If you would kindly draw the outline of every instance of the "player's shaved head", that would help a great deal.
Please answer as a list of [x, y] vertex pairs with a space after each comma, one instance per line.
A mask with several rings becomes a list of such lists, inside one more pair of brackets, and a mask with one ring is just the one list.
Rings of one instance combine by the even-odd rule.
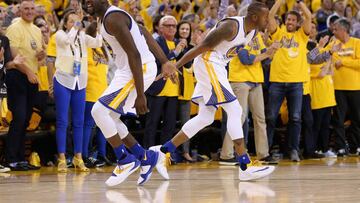
[[264, 11], [265, 10], [263, 9], [268, 10], [268, 8], [265, 3], [255, 1], [249, 5], [247, 11], [247, 15], [257, 15]]
[[269, 10], [265, 3], [255, 1], [248, 6], [246, 18], [250, 20], [252, 25], [258, 29], [261, 30], [265, 30], [266, 27], [268, 23], [268, 18]]

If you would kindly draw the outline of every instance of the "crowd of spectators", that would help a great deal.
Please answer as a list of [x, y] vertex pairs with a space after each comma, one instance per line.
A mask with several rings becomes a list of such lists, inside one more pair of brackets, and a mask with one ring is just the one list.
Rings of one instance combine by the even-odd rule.
[[[258, 0], [266, 4], [270, 10], [267, 30], [260, 30], [248, 45], [234, 52], [235, 56], [227, 67], [231, 85], [243, 109], [242, 124], [249, 150], [253, 152], [257, 159], [266, 163], [276, 163], [279, 157], [275, 154], [283, 153], [292, 161], [310, 158], [334, 158], [351, 154], [360, 155], [360, 39], [360, 0]], [[0, 80], [1, 130], [5, 136], [0, 154], [0, 172], [36, 170], [41, 166], [32, 160], [34, 156], [30, 156], [30, 161], [26, 160], [25, 145], [26, 135], [39, 129], [52, 132], [50, 142], [42, 147], [57, 146], [57, 157], [47, 161], [41, 154], [42, 165], [57, 164], [59, 172], [66, 172], [66, 168], [72, 165], [84, 172], [92, 168], [112, 164], [111, 150], [107, 150], [105, 138], [95, 124], [90, 112], [94, 104], [109, 84], [118, 64], [114, 64], [111, 49], [99, 33], [99, 21], [85, 12], [86, 0], [0, 0]], [[168, 58], [174, 62], [199, 43], [222, 18], [245, 15], [251, 0], [110, 0], [111, 4], [126, 10], [138, 23], [150, 31]], [[189, 63], [180, 69], [179, 83], [175, 84], [168, 80], [158, 80], [146, 91], [149, 113], [144, 117], [127, 117], [125, 121], [135, 131], [145, 147], [161, 144], [170, 139], [189, 118], [196, 114], [197, 108], [190, 100], [196, 83], [193, 73], [194, 65]], [[220, 133], [202, 133], [198, 136], [219, 135], [223, 141], [216, 143], [218, 156], [202, 156], [197, 153], [198, 147], [214, 140], [205, 138], [200, 142], [191, 140], [183, 144], [172, 157], [173, 162], [194, 162], [208, 158], [219, 159], [221, 164], [235, 164], [233, 144], [226, 132], [226, 114], [218, 108], [216, 117], [220, 125], [211, 125]], [[53, 120], [44, 125], [50, 108], [55, 108]], [[272, 51], [268, 48], [276, 45], [278, 51]], [[286, 133], [280, 130], [286, 127]], [[255, 147], [249, 146], [252, 141]]]

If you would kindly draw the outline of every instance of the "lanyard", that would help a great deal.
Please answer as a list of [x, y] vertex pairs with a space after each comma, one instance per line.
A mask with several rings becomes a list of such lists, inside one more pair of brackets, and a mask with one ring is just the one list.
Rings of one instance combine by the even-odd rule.
[[[80, 61], [82, 58], [82, 49], [79, 37], [79, 32], [78, 32], [74, 41], [74, 45], [76, 40], [77, 41], [79, 46], [80, 52]], [[73, 57], [74, 56], [75, 58], [75, 53], [73, 48], [71, 44], [70, 47]]]

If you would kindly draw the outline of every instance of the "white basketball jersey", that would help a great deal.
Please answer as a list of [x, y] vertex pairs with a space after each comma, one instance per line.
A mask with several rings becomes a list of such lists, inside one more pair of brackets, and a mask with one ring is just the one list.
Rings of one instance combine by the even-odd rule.
[[[109, 7], [103, 18], [104, 20], [108, 14], [115, 12], [121, 12], [126, 14], [131, 20], [129, 28], [131, 34], [137, 48], [141, 56], [142, 65], [151, 62], [155, 62], [155, 59], [146, 42], [145, 38], [141, 32], [137, 24], [133, 18], [125, 11], [115, 6]], [[127, 54], [115, 37], [109, 34], [105, 28], [104, 23], [102, 24], [100, 32], [104, 39], [104, 43], [110, 46], [116, 66], [120, 69], [122, 69], [125, 67], [129, 68], [129, 64]], [[133, 59], [136, 60], [138, 59]]]
[[[238, 24], [238, 31], [236, 36], [230, 41], [225, 40], [223, 41], [212, 50], [210, 55], [208, 59], [207, 60], [224, 65], [224, 66], [230, 61], [232, 57], [237, 56], [238, 52], [248, 44], [254, 37], [256, 33], [256, 31], [254, 30], [250, 31], [247, 36], [244, 28], [244, 17], [230, 17], [225, 19], [231, 19], [235, 20]], [[215, 29], [214, 27], [209, 33], [211, 33], [211, 31]]]

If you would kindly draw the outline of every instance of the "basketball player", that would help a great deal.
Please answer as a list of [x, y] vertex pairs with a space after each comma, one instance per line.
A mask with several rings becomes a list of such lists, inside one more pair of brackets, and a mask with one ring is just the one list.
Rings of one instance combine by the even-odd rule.
[[[95, 121], [108, 141], [113, 147], [118, 160], [118, 164], [113, 172], [112, 176], [106, 181], [106, 185], [113, 186], [119, 184], [125, 180], [129, 175], [141, 167], [140, 176], [138, 180], [139, 185], [144, 184], [150, 177], [154, 166], [165, 179], [169, 179], [165, 163], [165, 156], [160, 150], [160, 146], [153, 150], [146, 150], [141, 146], [138, 143], [130, 133], [125, 125], [119, 118], [123, 114], [144, 114], [148, 111], [144, 91], [149, 87], [156, 77], [157, 69], [153, 52], [162, 64], [163, 73], [172, 80], [176, 79], [176, 70], [175, 66], [169, 62], [159, 46], [149, 33], [143, 33], [134, 20], [126, 11], [114, 6], [110, 6], [107, 0], [86, 0], [87, 12], [100, 18], [102, 22], [100, 30], [105, 42], [109, 45], [113, 53], [117, 67], [114, 78], [99, 100], [94, 105], [92, 111], [92, 115]], [[126, 150], [124, 144], [129, 148], [132, 154], [129, 154]]]
[[[185, 123], [181, 130], [172, 140], [167, 142], [160, 148], [163, 153], [174, 152], [177, 147], [192, 137], [199, 131], [213, 122], [216, 108], [220, 106], [226, 111], [228, 117], [227, 130], [234, 143], [237, 155], [236, 158], [240, 165], [239, 172], [239, 179], [246, 181], [261, 178], [268, 175], [273, 172], [275, 166], [258, 167], [260, 166], [250, 166], [250, 160], [245, 148], [241, 121], [242, 109], [232, 90], [227, 77], [227, 72], [225, 67], [232, 57], [237, 56], [238, 51], [251, 41], [256, 34], [256, 29], [264, 30], [267, 24], [269, 11], [265, 4], [259, 2], [255, 2], [249, 5], [246, 17], [230, 17], [222, 20], [211, 30], [202, 43], [185, 54], [176, 64], [177, 68], [181, 67], [189, 61], [195, 58], [194, 63], [194, 71], [197, 82], [193, 96], [193, 101], [199, 104], [199, 112], [197, 116]], [[275, 46], [269, 48], [275, 50]]]

